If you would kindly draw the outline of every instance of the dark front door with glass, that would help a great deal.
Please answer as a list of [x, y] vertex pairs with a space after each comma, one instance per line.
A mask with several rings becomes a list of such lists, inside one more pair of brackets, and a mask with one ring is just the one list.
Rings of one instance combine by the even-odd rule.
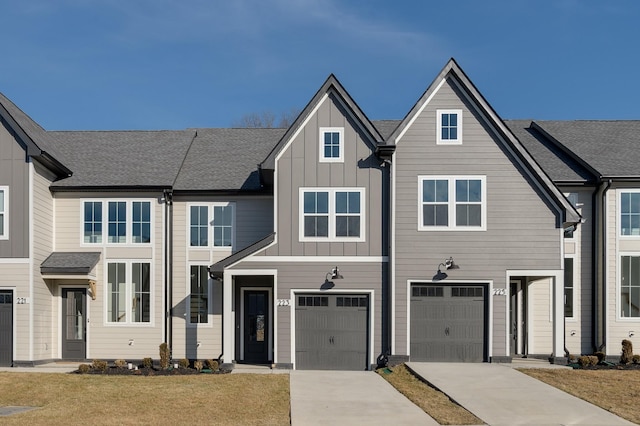
[[62, 334], [62, 357], [65, 359], [86, 359], [86, 289], [68, 289], [62, 289], [62, 317], [63, 321]]
[[269, 295], [268, 291], [251, 290], [253, 291], [245, 291], [244, 296], [244, 362], [253, 363], [267, 363], [269, 360], [268, 352], [269, 332], [269, 320], [268, 315], [269, 299]]

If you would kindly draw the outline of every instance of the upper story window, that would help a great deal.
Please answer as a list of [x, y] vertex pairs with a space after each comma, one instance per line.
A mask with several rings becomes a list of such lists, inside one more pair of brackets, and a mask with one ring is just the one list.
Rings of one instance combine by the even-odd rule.
[[209, 203], [211, 204], [193, 205], [189, 207], [189, 228], [190, 247], [197, 247], [232, 248], [234, 244], [235, 211], [233, 203]]
[[8, 223], [8, 186], [0, 186], [0, 240], [4, 239], [8, 239], [8, 232], [9, 228]]
[[320, 152], [319, 154], [320, 162], [344, 162], [344, 157], [343, 153], [344, 149], [344, 128], [331, 128], [321, 127], [319, 136], [320, 140]]
[[456, 109], [447, 110], [437, 110], [437, 144], [462, 144], [462, 110]]
[[565, 258], [564, 261], [564, 316], [567, 318], [573, 318], [574, 294], [574, 258]]
[[620, 235], [625, 236], [640, 236], [640, 191], [630, 191], [628, 192], [622, 192], [620, 196]]
[[300, 188], [300, 241], [364, 241], [364, 189], [358, 188], [334, 188], [330, 189], [320, 188]]
[[419, 217], [418, 230], [486, 230], [486, 178], [482, 176], [461, 176], [457, 177], [437, 176], [419, 176], [418, 182], [419, 190]]
[[210, 296], [209, 284], [210, 280], [209, 274], [206, 265], [192, 265], [190, 268], [190, 291], [189, 302], [190, 308], [189, 321], [191, 324], [204, 323], [208, 323], [209, 306], [210, 306], [209, 300]]
[[124, 324], [129, 323], [149, 323], [151, 319], [151, 298], [152, 294], [151, 277], [151, 268], [150, 263], [140, 262], [109, 262], [107, 266], [107, 322]]
[[[152, 218], [151, 201], [94, 201], [83, 201], [83, 243], [92, 244], [102, 244], [106, 240], [106, 244], [147, 244], [151, 243]], [[104, 235], [104, 222], [106, 218], [106, 239]]]
[[640, 318], [640, 256], [621, 256], [621, 264], [620, 303], [620, 316], [624, 318]]

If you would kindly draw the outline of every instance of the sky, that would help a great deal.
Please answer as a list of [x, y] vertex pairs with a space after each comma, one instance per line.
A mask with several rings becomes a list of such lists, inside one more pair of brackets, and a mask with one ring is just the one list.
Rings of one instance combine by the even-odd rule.
[[461, 0], [446, 2], [419, 0], [0, 0], [0, 38], [3, 42], [0, 63], [0, 91], [47, 130], [149, 130], [231, 126], [246, 114], [267, 111], [277, 114], [303, 108], [330, 74], [334, 74], [370, 119], [402, 119], [452, 56], [503, 119], [640, 119], [640, 0]]

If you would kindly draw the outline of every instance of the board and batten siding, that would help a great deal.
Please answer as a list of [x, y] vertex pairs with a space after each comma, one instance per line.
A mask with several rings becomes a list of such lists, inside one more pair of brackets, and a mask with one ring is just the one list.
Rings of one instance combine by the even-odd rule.
[[[330, 95], [321, 103], [316, 111], [309, 118], [276, 162], [277, 243], [262, 253], [268, 256], [379, 256], [386, 253], [383, 242], [385, 208], [383, 202], [383, 180], [386, 169], [380, 167], [381, 162], [373, 156], [373, 147], [365, 141], [365, 137], [354, 122], [339, 104], [334, 95]], [[365, 214], [364, 242], [301, 242], [299, 232], [300, 200], [300, 188], [365, 188], [364, 199], [361, 205]], [[319, 162], [320, 131], [321, 127], [333, 127], [344, 128], [344, 162]]]
[[0, 239], [0, 258], [29, 258], [29, 253], [29, 174], [30, 166], [26, 159], [26, 151], [17, 140], [15, 134], [8, 126], [4, 120], [0, 120], [0, 186], [8, 186], [8, 192], [9, 220], [8, 225], [9, 239]]
[[[493, 288], [509, 289], [505, 270], [561, 270], [562, 234], [559, 217], [523, 169], [503, 146], [495, 133], [449, 78], [437, 92], [398, 142], [394, 158], [395, 178], [395, 348], [398, 355], [408, 350], [407, 323], [407, 282], [414, 280], [430, 280], [436, 272], [439, 263], [452, 256], [461, 269], [450, 271], [446, 283], [461, 280], [493, 283]], [[418, 177], [427, 175], [450, 176], [478, 175], [486, 177], [486, 231], [418, 231], [418, 217], [419, 199]], [[463, 114], [462, 145], [436, 145], [436, 121], [438, 109], [461, 109]], [[493, 329], [492, 356], [508, 356], [506, 344], [508, 328], [505, 296], [492, 296], [493, 316], [492, 320]]]

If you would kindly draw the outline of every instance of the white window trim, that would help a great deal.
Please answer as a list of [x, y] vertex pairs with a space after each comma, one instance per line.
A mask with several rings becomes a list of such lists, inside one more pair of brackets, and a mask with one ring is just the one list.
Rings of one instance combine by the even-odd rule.
[[2, 219], [3, 223], [3, 234], [0, 234], [0, 240], [9, 240], [9, 186], [0, 186], [0, 192], [3, 192], [4, 196], [4, 210], [0, 213], [3, 213]]
[[[436, 141], [438, 145], [462, 145], [463, 119], [462, 109], [438, 109], [436, 116], [437, 123], [437, 128]], [[457, 114], [457, 139], [442, 139], [442, 114]]]
[[[573, 262], [573, 277], [572, 288], [573, 292], [572, 293], [573, 297], [572, 298], [572, 316], [569, 317], [565, 316], [565, 320], [572, 322], [574, 322], [577, 320], [576, 313], [577, 306], [576, 303], [578, 290], [577, 292], [577, 283], [580, 281], [576, 279], [576, 271], [579, 258], [575, 257], [575, 255], [566, 255], [565, 253], [564, 259], [571, 259]], [[565, 292], [567, 282], [563, 282], [563, 297]], [[564, 268], [564, 262], [563, 264], [563, 270]], [[564, 302], [563, 305], [564, 308]]]
[[[301, 187], [299, 190], [299, 242], [363, 242], [367, 239], [365, 237], [366, 209], [366, 193], [364, 188], [346, 187], [335, 187], [331, 188], [323, 187]], [[304, 234], [304, 192], [328, 192], [329, 202], [329, 224], [328, 237], [306, 237]], [[360, 192], [360, 237], [335, 237], [336, 226], [335, 197], [336, 192]]]
[[618, 237], [622, 239], [640, 239], [640, 235], [622, 235], [622, 193], [640, 193], [640, 189], [626, 188], [618, 190], [616, 207], [617, 209], [616, 220], [618, 221], [617, 232]]
[[[102, 246], [117, 247], [150, 247], [154, 243], [155, 231], [155, 206], [154, 199], [128, 199], [124, 198], [102, 199], [87, 198], [80, 200], [80, 245], [84, 247], [98, 247]], [[126, 241], [122, 243], [114, 243], [108, 241], [108, 208], [109, 202], [125, 202], [127, 211], [126, 214]], [[84, 207], [86, 202], [102, 202], [102, 242], [98, 243], [84, 242]], [[133, 202], [148, 202], [150, 206], [150, 242], [146, 243], [133, 243]]]
[[[344, 127], [320, 127], [319, 132], [319, 162], [344, 162]], [[328, 158], [324, 156], [324, 136], [326, 132], [339, 133], [339, 157], [332, 157]]]
[[[236, 202], [192, 202], [187, 204], [186, 209], [186, 246], [188, 250], [204, 250], [227, 251], [234, 251], [236, 244]], [[232, 211], [231, 238], [231, 246], [214, 246], [213, 229], [213, 221], [214, 207], [231, 207]], [[192, 246], [190, 237], [191, 227], [191, 206], [203, 206], [207, 207], [208, 239], [208, 245], [204, 246]]]
[[[112, 259], [104, 262], [104, 309], [104, 325], [118, 327], [155, 327], [155, 322], [154, 308], [155, 300], [154, 262], [150, 259]], [[150, 322], [135, 322], [131, 321], [132, 311], [133, 288], [132, 275], [132, 263], [148, 263], [150, 266], [149, 278], [150, 282]], [[109, 296], [108, 267], [111, 264], [116, 264], [119, 263], [125, 263], [126, 291], [125, 299], [126, 303], [125, 311], [127, 316], [127, 321], [121, 322], [114, 322], [109, 320], [108, 304]]]
[[622, 277], [622, 257], [640, 257], [640, 252], [636, 251], [621, 251], [617, 253], [616, 270], [616, 291], [615, 295], [616, 305], [616, 309], [615, 316], [617, 321], [629, 323], [640, 323], [640, 317], [623, 317], [621, 314], [621, 291], [622, 287], [621, 283]]
[[[487, 209], [487, 199], [486, 176], [472, 175], [458, 175], [454, 176], [434, 175], [418, 175], [418, 231], [467, 231], [471, 232], [486, 231], [487, 217], [486, 211]], [[481, 226], [456, 226], [456, 217], [455, 184], [457, 180], [481, 180]], [[448, 204], [448, 226], [427, 226], [423, 225], [423, 180], [447, 180], [449, 189], [448, 193], [449, 197]]]
[[208, 323], [195, 323], [191, 322], [191, 311], [190, 313], [191, 305], [190, 301], [191, 295], [191, 266], [201, 266], [208, 267], [210, 263], [189, 262], [187, 265], [186, 288], [186, 300], [188, 300], [186, 308], [186, 322], [188, 327], [195, 328], [213, 328], [213, 298], [212, 300], [213, 292], [213, 280], [209, 275], [208, 280], [208, 315]]

